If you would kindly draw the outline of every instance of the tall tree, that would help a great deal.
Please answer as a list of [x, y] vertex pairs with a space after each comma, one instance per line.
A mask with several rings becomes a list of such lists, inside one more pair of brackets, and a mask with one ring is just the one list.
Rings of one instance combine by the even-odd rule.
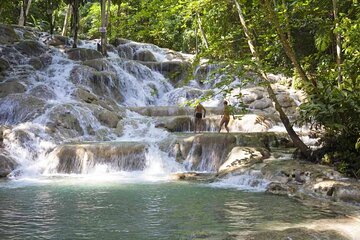
[[64, 20], [64, 22], [62, 30], [62, 34], [60, 35], [65, 36], [67, 35], [67, 31], [69, 19], [72, 14], [72, 8], [71, 4], [68, 4], [67, 11], [66, 9], [66, 14]]
[[305, 156], [310, 160], [312, 156], [311, 151], [303, 142], [296, 133], [293, 128], [288, 118], [277, 99], [273, 89], [272, 88], [268, 77], [265, 71], [258, 53], [254, 44], [253, 37], [247, 26], [244, 15], [243, 15], [241, 6], [237, 0], [234, 0], [238, 13], [241, 24], [247, 39], [248, 45], [253, 56], [259, 72], [266, 85], [268, 93], [270, 98], [275, 104], [275, 108], [278, 112], [281, 120], [294, 144], [302, 153]]
[[280, 41], [286, 54], [291, 61], [302, 80], [306, 83], [311, 83], [316, 89], [317, 85], [316, 80], [312, 79], [309, 80], [304, 70], [301, 66], [298, 61], [295, 53], [288, 40], [288, 39], [282, 29], [277, 16], [273, 9], [272, 0], [264, 0], [264, 7], [267, 13], [268, 18], [275, 28]]
[[332, 0], [333, 4], [334, 26], [335, 25], [334, 31], [336, 40], [336, 59], [338, 74], [338, 84], [341, 84], [342, 82], [342, 74], [341, 61], [342, 63], [341, 54], [341, 36], [339, 32], [339, 25], [338, 12], [339, 12], [338, 8], [338, 4], [337, 0]]
[[21, 4], [20, 15], [18, 25], [21, 26], [25, 26], [26, 24], [27, 18], [30, 8], [32, 0], [21, 0]]

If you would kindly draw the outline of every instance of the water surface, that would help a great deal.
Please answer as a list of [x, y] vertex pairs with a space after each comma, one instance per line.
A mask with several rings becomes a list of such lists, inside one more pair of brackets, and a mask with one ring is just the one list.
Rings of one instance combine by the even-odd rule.
[[208, 186], [196, 184], [167, 182], [155, 183], [119, 183], [77, 184], [76, 179], [71, 181], [59, 181], [51, 183], [23, 186], [8, 182], [0, 182], [0, 239], [128, 239], [231, 239], [246, 235], [247, 233], [260, 230], [265, 226], [282, 223], [290, 224], [305, 223], [316, 219], [333, 218], [336, 214], [327, 209], [307, 206], [286, 197], [281, 197], [259, 192], [246, 192], [230, 189], [212, 188]]

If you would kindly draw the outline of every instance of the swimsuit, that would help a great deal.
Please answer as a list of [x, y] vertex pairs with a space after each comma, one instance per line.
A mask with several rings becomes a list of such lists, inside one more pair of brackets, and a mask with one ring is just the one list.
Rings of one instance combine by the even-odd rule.
[[197, 112], [195, 115], [195, 117], [201, 119], [202, 117], [202, 113], [201, 112]]

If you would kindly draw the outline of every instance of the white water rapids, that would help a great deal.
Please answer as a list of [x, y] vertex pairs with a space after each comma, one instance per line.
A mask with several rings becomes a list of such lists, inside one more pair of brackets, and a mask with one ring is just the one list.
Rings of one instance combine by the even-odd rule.
[[[130, 181], [145, 180], [153, 181], [160, 180], [168, 180], [173, 173], [186, 171], [186, 166], [176, 162], [174, 157], [160, 146], [165, 143], [170, 147], [176, 136], [161, 128], [157, 128], [155, 120], [151, 117], [147, 117], [131, 111], [128, 107], [145, 107], [156, 106], [171, 109], [183, 104], [188, 100], [193, 100], [200, 96], [210, 89], [218, 91], [214, 86], [219, 79], [207, 82], [203, 85], [194, 79], [189, 82], [188, 86], [176, 87], [160, 72], [152, 69], [142, 62], [124, 58], [123, 52], [111, 51], [106, 59], [100, 61], [106, 66], [104, 71], [96, 71], [78, 61], [70, 60], [62, 48], [58, 48], [46, 45], [40, 41], [41, 45], [52, 60], [50, 65], [40, 70], [34, 70], [28, 64], [28, 57], [24, 55], [18, 66], [14, 66], [6, 81], [25, 76], [20, 82], [27, 87], [25, 95], [38, 97], [44, 101], [43, 111], [38, 112], [39, 108], [29, 112], [22, 111], [21, 99], [16, 101], [11, 97], [7, 97], [0, 103], [1, 107], [0, 113], [2, 125], [11, 125], [13, 129], [4, 131], [4, 148], [18, 164], [17, 169], [9, 177], [15, 181], [29, 180], [36, 181], [40, 179], [47, 181], [49, 177], [58, 176], [70, 176], [80, 178], [101, 180], [117, 179], [123, 182], [125, 178]], [[67, 143], [94, 143], [103, 141], [110, 142], [125, 142], [144, 143], [148, 146], [145, 153], [146, 167], [140, 171], [120, 171], [105, 163], [97, 163], [89, 168], [85, 159], [82, 174], [65, 174], [56, 171], [59, 160], [51, 153], [57, 146]], [[130, 42], [120, 46], [118, 50], [124, 48], [131, 49], [132, 58], [139, 53], [145, 51], [153, 55], [156, 62], [163, 64], [174, 61], [179, 61], [179, 55], [185, 63], [190, 56], [179, 54], [177, 58], [170, 58], [168, 50], [152, 45]], [[257, 185], [251, 180], [259, 178], [258, 173], [249, 173], [240, 177], [239, 176], [219, 182], [215, 186], [230, 186], [235, 184], [237, 188], [265, 190], [266, 183], [259, 180]], [[112, 128], [100, 121], [94, 112], [110, 108], [116, 111], [122, 111], [122, 133], [117, 132], [118, 127]], [[96, 96], [99, 102], [96, 106], [86, 103], [77, 97], [77, 92], [81, 90]], [[213, 99], [203, 103], [205, 107], [218, 107], [224, 98], [218, 95]], [[84, 41], [80, 48], [96, 49], [96, 41]], [[60, 118], [70, 122], [70, 126], [63, 126]], [[51, 131], [52, 126], [62, 126], [62, 130]], [[230, 103], [237, 100], [229, 95]], [[235, 86], [241, 80], [237, 79], [233, 84]], [[207, 170], [205, 166], [203, 171]]]

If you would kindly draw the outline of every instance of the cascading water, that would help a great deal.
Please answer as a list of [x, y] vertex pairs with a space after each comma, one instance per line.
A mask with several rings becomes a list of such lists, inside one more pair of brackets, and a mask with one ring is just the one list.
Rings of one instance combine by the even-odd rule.
[[[9, 155], [17, 161], [19, 167], [10, 175], [17, 178], [27, 176], [69, 174], [73, 173], [90, 175], [104, 172], [113, 174], [130, 171], [137, 172], [135, 176], [155, 176], [163, 178], [174, 172], [187, 170], [191, 171], [216, 172], [232, 146], [220, 140], [214, 142], [210, 137], [199, 145], [195, 140], [182, 164], [175, 162], [175, 156], [171, 153], [176, 137], [159, 127], [162, 118], [171, 122], [173, 117], [184, 114], [186, 123], [175, 122], [175, 128], [181, 131], [190, 132], [193, 126], [192, 112], [176, 113], [177, 106], [189, 100], [196, 99], [210, 90], [217, 91], [216, 85], [222, 76], [213, 79], [211, 74], [216, 65], [199, 68], [194, 72], [195, 78], [186, 86], [176, 88], [167, 75], [182, 75], [170, 71], [182, 69], [182, 64], [187, 64], [188, 55], [176, 53], [148, 44], [143, 44], [127, 41], [115, 48], [109, 49], [109, 57], [103, 59], [96, 50], [97, 41], [85, 41], [78, 44], [82, 49], [69, 51], [44, 44], [49, 42], [50, 36], [40, 35], [40, 41], [31, 43], [40, 54], [27, 54], [23, 47], [8, 46], [6, 51], [13, 54], [4, 54], [4, 58], [11, 64], [12, 70], [3, 82], [9, 82], [20, 76], [27, 76], [19, 83], [25, 86], [26, 91], [19, 94], [9, 94], [0, 100], [0, 123], [4, 125], [11, 123], [12, 127], [4, 130], [4, 146]], [[168, 114], [158, 118], [146, 117], [128, 110], [135, 107], [143, 107], [145, 112], [151, 111], [154, 116], [164, 108]], [[216, 131], [218, 119], [221, 110], [214, 110], [215, 115], [206, 118], [206, 131]], [[214, 99], [203, 103], [208, 108], [217, 107], [224, 97], [217, 95]], [[126, 147], [120, 148], [129, 144], [143, 146], [141, 150], [127, 151]], [[38, 57], [43, 67], [31, 65]], [[104, 141], [110, 144], [100, 148], [94, 147]], [[231, 102], [237, 101], [233, 96], [237, 92], [226, 97]], [[241, 79], [234, 79], [232, 86], [240, 85]], [[21, 37], [24, 30], [17, 30]], [[207, 79], [204, 83], [197, 76]], [[83, 59], [88, 53], [90, 57]], [[202, 153], [198, 157], [199, 149]], [[113, 153], [106, 155], [106, 151]], [[117, 154], [124, 157], [116, 157]]]

